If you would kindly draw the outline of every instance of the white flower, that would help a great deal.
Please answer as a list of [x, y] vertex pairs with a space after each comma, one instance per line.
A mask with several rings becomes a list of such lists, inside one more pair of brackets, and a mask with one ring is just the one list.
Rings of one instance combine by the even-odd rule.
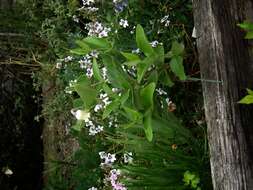
[[102, 109], [103, 109], [103, 105], [102, 104], [98, 104], [94, 107], [94, 111], [97, 112]]
[[57, 62], [56, 64], [56, 68], [59, 69], [63, 68], [62, 67], [62, 63], [61, 62]]
[[160, 22], [163, 23], [167, 21], [169, 17], [169, 15], [167, 15], [163, 17]]
[[88, 122], [90, 117], [90, 113], [85, 110], [78, 110], [76, 111], [72, 109], [71, 112], [76, 118], [78, 120], [85, 120], [83, 121]]
[[163, 17], [160, 22], [163, 23], [164, 23], [165, 27], [168, 27], [170, 23], [169, 16], [170, 15], [167, 15]]
[[72, 19], [74, 20], [72, 21], [79, 23], [79, 18], [75, 15], [73, 15]]
[[93, 187], [92, 187], [87, 190], [99, 190], [97, 188]]
[[96, 0], [83, 0], [82, 3], [83, 1], [83, 5], [88, 5], [88, 6], [96, 2], [94, 1]]
[[133, 159], [132, 156], [133, 156], [132, 152], [126, 152], [123, 157], [124, 157], [124, 163], [132, 163]]
[[95, 127], [96, 126], [91, 126], [89, 129], [89, 135], [93, 136], [97, 134], [98, 133], [102, 132], [103, 130], [103, 126], [99, 126]]
[[159, 88], [155, 90], [157, 91], [159, 95], [167, 95], [167, 91], [166, 93], [163, 89]]
[[65, 58], [64, 59], [65, 62], [69, 62], [73, 60], [73, 57], [72, 56], [68, 56]]
[[132, 53], [139, 54], [140, 53], [140, 49], [138, 48], [134, 50], [132, 50]]
[[4, 174], [8, 176], [13, 175], [13, 171], [11, 169], [7, 168], [4, 170]]
[[158, 47], [156, 46], [160, 43], [156, 40], [154, 41], [153, 41], [150, 43], [152, 47]]
[[116, 160], [116, 156], [117, 155], [108, 153], [106, 158], [105, 159], [105, 164], [111, 164], [115, 162]]
[[128, 21], [123, 19], [120, 19], [119, 25], [123, 27], [123, 28], [127, 28], [125, 27], [129, 26]]

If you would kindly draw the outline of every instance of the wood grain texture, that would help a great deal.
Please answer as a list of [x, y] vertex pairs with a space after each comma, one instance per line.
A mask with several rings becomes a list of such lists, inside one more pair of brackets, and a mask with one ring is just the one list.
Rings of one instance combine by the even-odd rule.
[[252, 106], [244, 106], [237, 103], [245, 94], [245, 89], [253, 86], [253, 66], [252, 55], [250, 55], [250, 46], [247, 41], [243, 39], [243, 32], [238, 28], [236, 24], [241, 22], [247, 18], [253, 18], [252, 0], [194, 0], [194, 17], [197, 34], [197, 43], [199, 55], [199, 59], [202, 79], [216, 80], [217, 83], [202, 82], [203, 90], [206, 120], [208, 125], [208, 136], [210, 151], [210, 160], [214, 190], [253, 190], [253, 113]]

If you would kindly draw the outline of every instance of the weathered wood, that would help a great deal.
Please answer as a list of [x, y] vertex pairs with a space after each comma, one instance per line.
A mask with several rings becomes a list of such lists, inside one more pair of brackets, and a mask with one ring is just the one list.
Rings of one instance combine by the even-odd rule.
[[216, 80], [222, 83], [216, 83], [202, 82], [203, 90], [206, 120], [208, 125], [208, 136], [210, 151], [210, 160], [214, 190], [253, 190], [253, 111], [251, 106], [244, 106], [237, 103], [245, 94], [245, 88], [253, 88], [253, 66], [252, 55], [250, 55], [249, 46], [248, 42], [243, 39], [243, 33], [236, 25], [247, 18], [251, 18], [253, 14], [252, 4], [252, 0], [194, 0], [194, 17], [197, 34], [197, 43], [199, 55], [199, 59], [202, 79]]

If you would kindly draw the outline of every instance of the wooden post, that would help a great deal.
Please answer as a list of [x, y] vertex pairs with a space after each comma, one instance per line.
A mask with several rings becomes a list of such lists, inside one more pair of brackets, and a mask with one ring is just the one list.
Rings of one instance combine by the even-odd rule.
[[247, 19], [251, 19], [253, 15], [252, 0], [193, 0], [195, 26], [197, 37], [197, 44], [199, 55], [199, 60], [202, 79], [216, 80], [216, 83], [202, 82], [206, 120], [208, 127], [208, 136], [210, 151], [210, 160], [214, 190], [253, 190], [253, 113], [252, 106], [239, 105], [237, 102], [245, 95], [245, 88], [253, 88], [253, 61], [248, 42], [243, 38], [244, 34], [237, 25]]

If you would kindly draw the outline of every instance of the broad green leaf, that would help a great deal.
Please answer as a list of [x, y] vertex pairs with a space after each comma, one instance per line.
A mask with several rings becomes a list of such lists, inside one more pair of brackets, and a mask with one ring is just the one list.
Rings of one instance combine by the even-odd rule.
[[85, 50], [90, 51], [90, 48], [89, 47], [84, 41], [80, 40], [76, 40], [75, 42], [81, 49]]
[[151, 108], [149, 107], [153, 108], [153, 95], [155, 90], [156, 84], [153, 82], [149, 84], [142, 89], [141, 88], [140, 94], [141, 100], [144, 107], [145, 108]]
[[70, 50], [70, 52], [71, 54], [82, 55], [82, 56], [87, 54], [90, 52], [86, 49], [78, 48], [77, 48]]
[[126, 115], [125, 115], [130, 121], [135, 122], [139, 121], [142, 117], [142, 114], [137, 111], [134, 109], [124, 106], [123, 108], [125, 112]]
[[132, 61], [128, 61], [123, 63], [125, 65], [130, 67], [135, 66], [137, 66], [140, 62], [141, 64], [141, 60], [136, 60]]
[[109, 105], [107, 105], [103, 113], [102, 119], [104, 119], [108, 117], [111, 113], [118, 109], [118, 108], [120, 104], [121, 103], [117, 100], [112, 101]]
[[84, 103], [85, 109], [89, 109], [92, 105], [96, 103], [96, 99], [98, 92], [95, 88], [90, 86], [90, 84], [89, 79], [88, 79], [84, 76], [82, 76], [74, 86], [75, 89], [78, 94], [81, 98]]
[[161, 45], [158, 46], [154, 49], [156, 54], [157, 54], [157, 61], [156, 65], [160, 65], [164, 64], [164, 60], [165, 56], [164, 51], [164, 47]]
[[186, 77], [183, 64], [183, 58], [180, 56], [176, 56], [172, 58], [170, 62], [170, 66], [172, 71], [175, 75], [179, 77], [180, 80], [186, 80]]
[[72, 130], [73, 129], [77, 131], [81, 131], [84, 126], [84, 122], [82, 121], [77, 121], [75, 125], [72, 126]]
[[247, 91], [249, 95], [253, 95], [253, 90], [249, 89], [247, 89]]
[[99, 81], [103, 81], [103, 79], [100, 73], [99, 67], [97, 63], [96, 58], [93, 58], [93, 65], [92, 63], [93, 70], [94, 78]]
[[154, 51], [152, 47], [147, 39], [146, 35], [145, 34], [144, 30], [141, 25], [138, 24], [136, 28], [136, 40], [138, 48], [147, 56], [148, 56], [154, 53]]
[[137, 79], [138, 83], [140, 83], [149, 67], [153, 64], [155, 63], [155, 57], [151, 56], [153, 57], [147, 57], [143, 60], [137, 65]]
[[107, 72], [109, 80], [115, 88], [116, 87], [122, 89], [122, 88], [129, 89], [131, 88], [131, 86], [127, 77], [126, 73], [123, 72], [121, 68], [117, 65], [113, 58], [114, 57], [112, 57], [108, 55], [104, 55], [103, 58], [102, 56], [103, 62], [107, 69]]
[[253, 30], [253, 23], [246, 21], [242, 22], [244, 23], [238, 24], [237, 24], [239, 27], [245, 30]]
[[149, 83], [153, 83], [151, 82], [157, 83], [158, 81], [158, 74], [157, 70], [153, 70], [149, 76], [147, 80], [148, 82]]
[[250, 31], [246, 33], [245, 39], [253, 39], [253, 31]]
[[175, 40], [172, 44], [172, 46], [171, 50], [172, 56], [179, 56], [183, 54], [184, 50], [184, 44], [182, 43], [180, 43], [176, 41]]
[[92, 37], [88, 37], [82, 40], [85, 44], [86, 44], [92, 49], [105, 49], [103, 50], [109, 49], [111, 48], [111, 44], [104, 38]]
[[174, 84], [171, 79], [168, 73], [166, 72], [168, 71], [164, 71], [160, 74], [159, 78], [160, 82], [164, 85], [171, 87], [174, 85]]
[[244, 104], [252, 104], [253, 102], [253, 95], [251, 94], [249, 95], [248, 95], [243, 98], [239, 101], [239, 103]]
[[129, 97], [130, 91], [128, 88], [127, 92], [123, 93], [120, 99], [121, 105], [124, 105], [125, 103], [128, 99]]
[[133, 61], [140, 60], [139, 56], [135, 54], [131, 53], [121, 52], [122, 55], [129, 61]]
[[151, 142], [153, 138], [153, 134], [152, 123], [152, 113], [150, 110], [150, 113], [144, 117], [143, 121], [145, 134], [147, 139], [148, 139], [149, 142]]

